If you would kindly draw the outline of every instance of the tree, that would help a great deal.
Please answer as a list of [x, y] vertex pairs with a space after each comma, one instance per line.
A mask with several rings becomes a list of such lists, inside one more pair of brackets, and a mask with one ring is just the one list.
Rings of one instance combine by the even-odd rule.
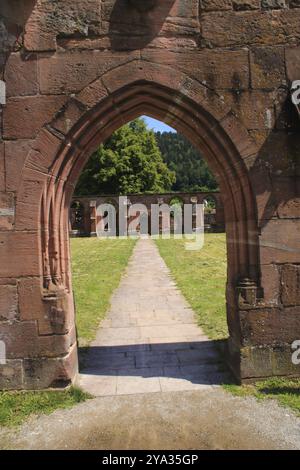
[[183, 136], [179, 134], [170, 132], [156, 132], [156, 138], [164, 160], [168, 167], [176, 173], [176, 182], [172, 185], [172, 190], [184, 192], [193, 191], [214, 191], [218, 189], [217, 183], [214, 177], [210, 171], [205, 161], [199, 153], [197, 149]]
[[103, 144], [99, 148], [91, 157], [81, 176], [76, 188], [76, 194], [79, 196], [105, 194], [118, 194], [123, 195], [137, 193], [160, 193], [170, 191], [176, 179], [175, 173], [169, 169], [164, 162], [153, 131], [147, 129], [145, 122], [139, 118], [122, 127], [112, 134], [110, 138]]

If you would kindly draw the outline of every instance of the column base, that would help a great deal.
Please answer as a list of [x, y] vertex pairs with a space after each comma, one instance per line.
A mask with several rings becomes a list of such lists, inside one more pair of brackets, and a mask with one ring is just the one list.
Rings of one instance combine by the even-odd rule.
[[300, 365], [293, 364], [292, 357], [293, 351], [290, 344], [285, 343], [276, 345], [264, 345], [248, 346], [239, 348], [233, 343], [232, 339], [229, 339], [224, 350], [226, 361], [236, 380], [239, 384], [250, 383], [276, 376], [300, 377]]
[[15, 359], [7, 360], [6, 364], [0, 366], [0, 390], [39, 390], [55, 388], [58, 389], [65, 388], [75, 382], [78, 371], [77, 344], [74, 344], [67, 355], [55, 358], [41, 358]]

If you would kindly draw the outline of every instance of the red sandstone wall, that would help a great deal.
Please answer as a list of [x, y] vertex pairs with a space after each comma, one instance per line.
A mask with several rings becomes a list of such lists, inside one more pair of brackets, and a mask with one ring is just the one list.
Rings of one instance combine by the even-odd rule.
[[[7, 88], [7, 105], [0, 111], [0, 332], [7, 345], [9, 364], [0, 370], [0, 387], [17, 388], [45, 387], [58, 380], [68, 380], [74, 373], [75, 340], [71, 293], [61, 297], [44, 292], [43, 265], [48, 262], [41, 240], [41, 199], [55, 154], [76, 122], [113, 91], [140, 78], [169, 84], [175, 90], [189, 95], [215, 117], [242, 155], [251, 187], [246, 203], [255, 207], [252, 225], [259, 239], [258, 277], [254, 280], [258, 285], [259, 303], [253, 306], [238, 305], [235, 288], [238, 282], [235, 270], [228, 287], [229, 321], [234, 340], [233, 354], [242, 346], [242, 374], [244, 378], [279, 373], [299, 373], [289, 361], [290, 343], [295, 339], [300, 339], [300, 179], [300, 123], [289, 97], [290, 81], [300, 79], [300, 0], [294, 0], [158, 0], [154, 10], [144, 14], [128, 4], [127, 0], [29, 0], [18, 1], [2, 0], [0, 7], [0, 65]], [[69, 287], [68, 254], [65, 248], [58, 255], [66, 261], [62, 273]], [[227, 211], [228, 231], [232, 225], [233, 212]], [[224, 194], [225, 209], [233, 202]], [[51, 263], [57, 263], [54, 246]], [[240, 239], [242, 257], [245, 241]], [[233, 223], [243, 224], [243, 216]], [[239, 263], [232, 256], [232, 264]], [[195, 86], [201, 88], [201, 97]], [[240, 184], [245, 185], [242, 174]]]

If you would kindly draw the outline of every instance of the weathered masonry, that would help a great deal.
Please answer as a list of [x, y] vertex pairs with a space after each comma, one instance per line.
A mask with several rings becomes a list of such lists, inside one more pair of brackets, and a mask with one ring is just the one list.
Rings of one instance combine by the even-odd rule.
[[230, 335], [228, 346], [228, 360], [237, 377], [242, 380], [275, 375], [299, 375], [300, 368], [291, 362], [291, 345], [300, 335], [300, 120], [291, 98], [290, 85], [300, 79], [300, 0], [143, 0], [0, 0], [0, 78], [6, 85], [1, 87], [0, 188], [0, 338], [6, 345], [7, 363], [0, 366], [0, 387], [10, 389], [37, 389], [70, 382], [77, 373], [77, 352], [72, 294], [68, 232], [68, 212], [75, 184], [89, 154], [119, 126], [144, 113], [162, 120], [179, 130], [202, 152], [218, 180], [224, 201], [228, 244], [227, 313]]
[[[182, 233], [184, 233], [184, 219], [185, 205], [190, 205], [192, 209], [191, 228], [195, 230], [197, 225], [196, 214], [196, 210], [192, 207], [198, 204], [213, 203], [214, 209], [205, 212], [204, 222], [206, 231], [219, 232], [225, 232], [224, 210], [220, 193], [218, 192], [209, 193], [201, 192], [194, 193], [147, 194], [134, 194], [127, 196], [124, 202], [127, 206], [126, 223], [127, 229], [131, 223], [135, 221], [139, 226], [143, 215], [143, 207], [147, 222], [147, 233], [151, 234], [151, 213], [153, 204], [159, 205], [164, 204], [171, 206], [176, 203], [181, 206]], [[120, 202], [119, 197], [115, 195], [104, 195], [106, 196], [86, 197], [73, 197], [70, 210], [70, 236], [93, 236], [97, 235], [97, 225], [104, 216], [106, 222], [110, 221], [106, 210], [102, 215], [97, 214], [99, 206], [109, 204], [114, 208], [116, 223], [116, 234], [118, 234], [118, 223]], [[159, 222], [159, 234], [166, 230], [170, 230], [170, 233], [174, 233], [174, 219], [172, 225], [172, 216], [167, 220], [163, 221], [162, 213], [160, 213]], [[131, 205], [137, 205], [142, 209], [130, 212]]]

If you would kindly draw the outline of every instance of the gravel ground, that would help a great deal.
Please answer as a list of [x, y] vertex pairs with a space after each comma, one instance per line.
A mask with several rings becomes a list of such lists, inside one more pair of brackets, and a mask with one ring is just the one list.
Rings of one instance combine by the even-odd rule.
[[67, 449], [130, 450], [147, 449], [160, 450], [181, 449], [185, 450], [202, 449], [300, 449], [300, 419], [287, 409], [270, 400], [259, 402], [252, 398], [242, 398], [233, 396], [218, 386], [211, 390], [128, 395], [109, 397], [100, 397], [92, 399], [69, 410], [58, 410], [49, 416], [33, 417], [18, 429], [0, 431], [0, 449]]

